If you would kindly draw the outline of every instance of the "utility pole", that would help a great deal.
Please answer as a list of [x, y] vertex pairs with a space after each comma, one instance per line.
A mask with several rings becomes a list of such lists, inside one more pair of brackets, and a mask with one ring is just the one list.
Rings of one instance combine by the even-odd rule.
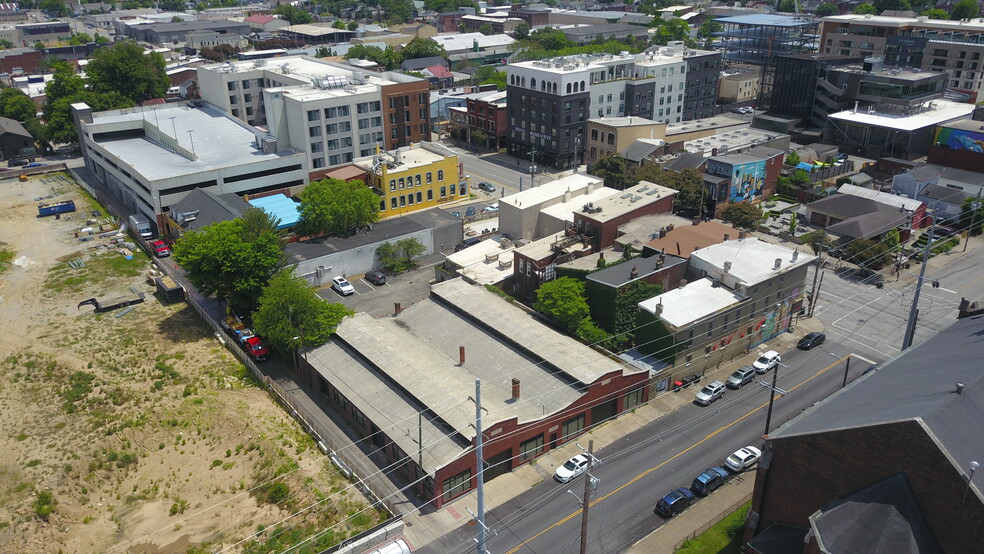
[[815, 304], [817, 293], [817, 280], [824, 264], [822, 257], [823, 251], [826, 241], [825, 227], [821, 228], [820, 246], [817, 248], [818, 256], [814, 277], [810, 301], [809, 312], [810, 317], [812, 317], [814, 302]]
[[929, 231], [929, 236], [924, 250], [922, 263], [908, 319], [901, 349], [903, 351], [907, 349], [912, 343], [914, 336], [916, 322], [918, 311], [918, 303], [923, 283], [930, 252], [932, 247], [936, 223], [936, 214], [933, 214], [933, 221]]
[[530, 188], [535, 187], [535, 182], [534, 178], [536, 169], [535, 162], [535, 153], [536, 155], [535, 149], [530, 149], [530, 177], [531, 181]]
[[486, 545], [486, 536], [488, 529], [485, 524], [484, 485], [484, 469], [482, 423], [481, 390], [481, 379], [475, 379], [475, 396], [473, 400], [476, 405], [476, 417], [475, 421], [476, 437], [477, 483], [477, 514], [472, 514], [477, 524], [476, 535], [477, 550], [478, 554], [489, 554]]
[[968, 231], [967, 238], [964, 242], [963, 252], [966, 252], [968, 244], [973, 232], [976, 222], [976, 215], [981, 206], [980, 200], [982, 190], [981, 192], [980, 188], [976, 198], [971, 204], [972, 212], [971, 222]]
[[576, 137], [574, 142], [575, 146], [574, 151], [574, 159], [575, 163], [574, 170], [574, 174], [577, 174], [580, 162], [579, 152], [580, 144], [580, 137]]
[[593, 440], [589, 440], [588, 448], [587, 452], [588, 456], [588, 465], [585, 477], [585, 484], [583, 498], [581, 527], [580, 548], [580, 554], [587, 554], [588, 529], [588, 512], [590, 503], [591, 485], [594, 479], [591, 475], [591, 470], [594, 464], [593, 447]]
[[822, 287], [822, 283], [824, 275], [822, 273], [820, 276], [820, 280], [813, 292], [813, 296], [808, 317], [812, 317], [814, 312], [815, 307], [819, 296], [820, 287]]
[[842, 386], [842, 388], [846, 387], [847, 382], [850, 363], [852, 357], [849, 353], [848, 356], [846, 360], [845, 371]]
[[773, 370], [773, 377], [771, 385], [766, 381], [761, 381], [760, 383], [762, 387], [770, 388], [770, 398], [765, 427], [765, 435], [768, 435], [770, 428], [775, 396], [777, 392], [781, 395], [785, 395], [788, 391], [778, 388], [777, 383], [778, 369], [781, 363], [777, 363]]

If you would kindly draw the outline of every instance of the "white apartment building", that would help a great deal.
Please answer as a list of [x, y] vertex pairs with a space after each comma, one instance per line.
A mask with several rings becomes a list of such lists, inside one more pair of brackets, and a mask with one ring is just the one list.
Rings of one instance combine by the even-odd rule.
[[658, 122], [675, 123], [682, 121], [686, 96], [688, 58], [713, 54], [705, 51], [688, 50], [679, 42], [663, 47], [656, 47], [637, 55], [628, 54], [578, 55], [511, 64], [506, 67], [510, 134], [508, 138], [510, 154], [527, 159], [534, 150], [533, 158], [543, 164], [563, 168], [573, 167], [584, 150], [584, 134], [588, 119], [609, 117], [638, 116]]
[[305, 153], [313, 176], [331, 167], [374, 154], [377, 145], [388, 150], [430, 139], [428, 81], [396, 72], [370, 73], [352, 66], [327, 62], [307, 56], [289, 56], [280, 58], [230, 62], [199, 67], [198, 76], [202, 99], [267, 134], [266, 140], [273, 142], [278, 150], [291, 148]]
[[979, 94], [984, 77], [984, 18], [961, 21], [930, 19], [926, 17], [898, 17], [849, 14], [824, 18], [821, 23], [820, 53], [862, 57], [883, 57], [885, 65], [918, 68], [922, 70], [949, 73], [947, 88]]

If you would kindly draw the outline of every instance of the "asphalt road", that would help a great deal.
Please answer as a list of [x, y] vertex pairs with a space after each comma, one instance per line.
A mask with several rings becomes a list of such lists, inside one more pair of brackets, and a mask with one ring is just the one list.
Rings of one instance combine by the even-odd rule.
[[[458, 154], [466, 175], [470, 176], [473, 191], [477, 192], [478, 183], [484, 181], [497, 185], [496, 197], [512, 194], [519, 191], [521, 185], [523, 190], [530, 188], [529, 162], [504, 154], [495, 154], [481, 158], [445, 140], [443, 144]], [[535, 177], [537, 186], [545, 181], [555, 179], [552, 175], [538, 171]]]
[[[653, 512], [656, 500], [671, 489], [688, 485], [693, 478], [707, 467], [720, 465], [734, 450], [747, 445], [761, 446], [770, 392], [758, 383], [771, 377], [771, 373], [736, 391], [729, 390], [723, 398], [706, 407], [690, 404], [625, 437], [617, 443], [596, 453], [603, 463], [592, 472], [600, 481], [593, 496], [589, 529], [589, 552], [621, 552], [662, 524], [663, 520]], [[551, 480], [545, 480], [527, 492], [502, 505], [493, 507], [485, 521], [497, 533], [487, 541], [491, 552], [574, 552], [579, 545], [580, 513], [577, 499], [566, 491], [583, 492], [583, 478], [563, 486]], [[772, 420], [773, 429], [839, 388], [843, 379], [844, 361], [829, 354], [840, 345], [830, 342], [809, 352], [793, 351], [782, 353], [785, 367], [780, 367], [778, 386], [788, 391], [788, 395], [777, 397]], [[422, 548], [420, 552], [464, 552], [474, 548], [473, 527], [465, 526]], [[868, 365], [856, 364], [851, 367], [851, 379], [858, 377]], [[675, 394], [692, 396], [698, 389], [691, 387]], [[713, 494], [699, 502], [715, 502]]]
[[[843, 346], [838, 352], [854, 351], [873, 358], [886, 359], [899, 353], [906, 324], [914, 295], [916, 278], [921, 266], [913, 263], [898, 279], [887, 277], [882, 290], [829, 268], [823, 270], [823, 279], [814, 315], [824, 323], [828, 340], [842, 341]], [[936, 334], [956, 320], [957, 308], [962, 297], [973, 299], [984, 297], [984, 276], [977, 270], [984, 261], [984, 246], [973, 243], [966, 253], [955, 251], [927, 266], [926, 279], [920, 295], [918, 317], [914, 345]], [[931, 287], [932, 280], [939, 280], [940, 288]], [[813, 278], [812, 273], [808, 278], [808, 289]], [[981, 237], [971, 241], [984, 241]]]

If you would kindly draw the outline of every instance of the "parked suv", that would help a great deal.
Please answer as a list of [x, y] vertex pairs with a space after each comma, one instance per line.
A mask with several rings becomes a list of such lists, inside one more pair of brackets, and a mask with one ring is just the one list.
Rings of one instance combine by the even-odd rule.
[[770, 350], [765, 353], [756, 360], [753, 365], [757, 373], [763, 374], [774, 368], [781, 360], [779, 353], [773, 350]]
[[755, 368], [751, 366], [743, 366], [733, 372], [726, 382], [727, 388], [738, 389], [742, 386], [751, 382], [754, 378], [756, 374]]
[[670, 518], [682, 512], [694, 502], [694, 495], [689, 489], [681, 487], [669, 492], [658, 501], [655, 510], [658, 514], [666, 518]]
[[490, 192], [495, 192], [496, 190], [495, 186], [493, 184], [486, 182], [480, 182], [478, 185], [479, 190]]
[[707, 469], [693, 480], [691, 487], [692, 492], [699, 496], [706, 496], [718, 488], [725, 484], [730, 477], [730, 475], [726, 469], [722, 467], [716, 467]]
[[706, 385], [696, 394], [695, 401], [697, 403], [704, 406], [708, 405], [719, 398], [723, 397], [726, 388], [724, 383], [720, 381], [715, 381]]

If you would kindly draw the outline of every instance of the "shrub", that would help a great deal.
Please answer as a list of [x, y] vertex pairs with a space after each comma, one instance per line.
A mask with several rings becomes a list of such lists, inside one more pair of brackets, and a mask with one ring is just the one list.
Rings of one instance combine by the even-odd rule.
[[54, 512], [57, 501], [54, 497], [52, 492], [48, 490], [39, 492], [33, 504], [33, 507], [36, 515], [43, 520], [47, 522], [50, 514]]
[[278, 504], [286, 500], [290, 495], [290, 490], [288, 485], [282, 481], [278, 481], [269, 487], [267, 494], [267, 501], [272, 504]]

